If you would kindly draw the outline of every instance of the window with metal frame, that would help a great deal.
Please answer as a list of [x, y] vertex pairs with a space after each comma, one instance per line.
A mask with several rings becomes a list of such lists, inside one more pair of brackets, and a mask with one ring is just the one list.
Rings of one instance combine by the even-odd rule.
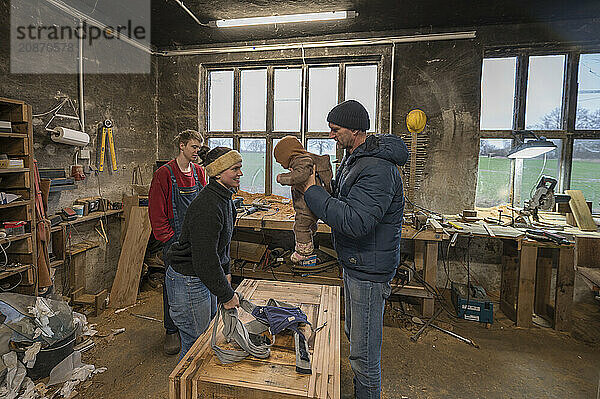
[[245, 191], [271, 193], [290, 197], [290, 189], [276, 183], [276, 175], [285, 171], [273, 159], [272, 151], [278, 140], [287, 135], [295, 135], [301, 140], [308, 151], [330, 155], [332, 161], [341, 158], [341, 151], [329, 137], [329, 128], [326, 119], [329, 110], [340, 102], [351, 98], [360, 101], [368, 111], [371, 119], [371, 131], [377, 131], [379, 118], [380, 64], [374, 61], [361, 61], [354, 60], [346, 62], [326, 63], [295, 63], [291, 61], [289, 65], [217, 66], [203, 66], [206, 85], [206, 103], [200, 107], [205, 110], [207, 133], [209, 146], [225, 145], [231, 146], [242, 153], [244, 175], [241, 180], [241, 189]]
[[[594, 201], [599, 194], [591, 188], [593, 184], [589, 179], [591, 175], [600, 176], [600, 152], [596, 153], [600, 136], [600, 122], [596, 122], [593, 116], [597, 113], [600, 121], [600, 54], [573, 51], [542, 53], [529, 50], [498, 58], [484, 58], [482, 73], [480, 134], [481, 140], [476, 200], [475, 206], [491, 206], [512, 200], [506, 196], [506, 175], [511, 169], [511, 162], [504, 153], [508, 151], [513, 141], [511, 130], [530, 130], [539, 136], [545, 136], [557, 145], [557, 149], [537, 158], [514, 161], [514, 173], [511, 177], [515, 182], [513, 197], [515, 204], [522, 204], [540, 175], [549, 175], [559, 180], [558, 192], [571, 188], [583, 190], [586, 199]], [[513, 109], [509, 119], [507, 109]], [[600, 211], [596, 205], [594, 212]]]

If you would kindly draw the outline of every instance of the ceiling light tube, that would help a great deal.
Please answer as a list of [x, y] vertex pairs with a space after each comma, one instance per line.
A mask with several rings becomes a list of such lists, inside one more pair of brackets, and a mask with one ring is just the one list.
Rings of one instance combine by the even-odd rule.
[[325, 12], [300, 14], [282, 15], [259, 17], [254, 17], [233, 19], [210, 21], [209, 26], [216, 27], [222, 28], [227, 27], [234, 27], [286, 23], [302, 22], [340, 20], [355, 17], [359, 14], [354, 11], [337, 11], [333, 12]]

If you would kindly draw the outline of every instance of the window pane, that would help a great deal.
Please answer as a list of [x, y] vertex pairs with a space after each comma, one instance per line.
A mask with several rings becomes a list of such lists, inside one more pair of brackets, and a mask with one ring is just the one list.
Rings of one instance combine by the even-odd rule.
[[209, 131], [233, 131], [233, 71], [214, 71], [209, 73], [209, 113], [208, 117]]
[[511, 139], [480, 139], [480, 146], [478, 176], [475, 205], [479, 207], [489, 207], [504, 203], [508, 203], [510, 198], [510, 182], [511, 166], [510, 161], [507, 157], [511, 147]]
[[376, 110], [378, 86], [377, 85], [377, 65], [362, 65], [358, 66], [348, 66], [346, 69], [346, 79], [345, 100], [353, 99], [358, 101], [365, 107], [368, 112], [370, 120], [370, 127], [369, 131], [375, 131], [377, 118]]
[[[523, 167], [521, 172], [517, 169], [514, 173], [521, 173], [521, 186], [519, 206], [523, 206], [525, 200], [529, 200], [535, 192], [535, 188], [541, 176], [547, 176], [559, 180], [559, 162], [562, 145], [562, 140], [558, 139], [548, 139], [556, 144], [557, 148], [545, 154], [533, 158], [523, 159]], [[515, 199], [515, 204], [517, 203], [517, 199]]]
[[336, 142], [332, 139], [307, 139], [307, 151], [320, 155], [329, 154], [332, 165], [332, 169], [335, 175], [337, 164], [333, 163], [336, 159]]
[[[273, 167], [272, 186], [272, 193], [278, 195], [283, 196], [287, 198], [291, 198], [291, 190], [290, 186], [284, 186], [276, 182], [276, 176], [281, 173], [286, 173], [290, 171], [285, 169], [275, 160], [272, 154], [273, 159], [272, 162]], [[273, 139], [273, 148], [274, 148], [281, 139]]]
[[576, 121], [576, 129], [600, 129], [600, 54], [582, 54], [580, 57], [578, 79], [578, 95]]
[[212, 149], [219, 146], [223, 147], [227, 147], [233, 149], [233, 138], [214, 138], [214, 137], [208, 139], [208, 146]]
[[561, 110], [563, 91], [564, 71], [565, 55], [552, 55], [550, 56], [535, 56], [529, 57], [529, 65], [525, 123], [526, 129], [540, 129], [545, 130], [560, 129], [561, 123]]
[[315, 132], [328, 132], [329, 128], [326, 120], [328, 112], [338, 103], [338, 77], [339, 71], [338, 67], [319, 67], [309, 69], [308, 131]]
[[600, 139], [580, 140], [575, 139], [574, 143], [571, 181], [570, 188], [576, 190], [581, 190], [584, 196], [587, 201], [592, 201], [593, 205], [593, 213], [600, 213]]
[[244, 139], [240, 139], [240, 151], [243, 161], [243, 166], [242, 170], [244, 175], [241, 177], [240, 188], [251, 193], [264, 193], [265, 185], [265, 165], [266, 143], [266, 139]]
[[275, 69], [274, 74], [274, 131], [296, 132], [300, 132], [301, 122], [301, 83], [302, 69]]
[[481, 107], [480, 130], [508, 130], [512, 129], [514, 109], [515, 83], [516, 69], [516, 57], [498, 58], [484, 59], [482, 69], [481, 96]]
[[243, 131], [266, 131], [266, 86], [267, 72], [265, 68], [260, 70], [241, 70], [241, 121], [240, 129]]

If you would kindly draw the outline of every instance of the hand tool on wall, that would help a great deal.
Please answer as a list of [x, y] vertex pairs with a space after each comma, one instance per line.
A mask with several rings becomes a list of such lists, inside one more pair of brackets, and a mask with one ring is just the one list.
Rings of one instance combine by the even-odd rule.
[[113, 172], [117, 170], [116, 154], [115, 151], [113, 134], [112, 129], [113, 129], [113, 125], [112, 121], [107, 119], [103, 123], [99, 128], [100, 140], [100, 147], [98, 163], [98, 171], [102, 172], [104, 169], [104, 164], [106, 149], [106, 140], [108, 135], [108, 141], [110, 153], [111, 166]]

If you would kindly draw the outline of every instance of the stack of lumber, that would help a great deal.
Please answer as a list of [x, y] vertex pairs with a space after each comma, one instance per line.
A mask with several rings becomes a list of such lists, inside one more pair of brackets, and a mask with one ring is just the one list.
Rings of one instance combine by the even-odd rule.
[[[295, 351], [292, 335], [279, 334], [274, 345], [271, 349], [270, 357], [266, 359], [259, 359], [250, 356], [239, 363], [222, 364], [211, 349], [210, 343], [214, 319], [207, 331], [199, 338], [169, 376], [169, 399], [226, 398], [340, 398], [340, 287], [331, 286], [245, 279], [236, 290], [256, 305], [265, 305], [270, 298], [275, 298], [300, 307], [306, 314], [313, 326], [323, 328], [308, 340], [312, 361], [312, 375], [299, 374], [295, 370]], [[236, 344], [226, 343], [222, 331], [222, 322], [219, 322], [216, 345], [226, 349], [233, 349]], [[250, 320], [252, 316], [240, 309], [240, 318], [244, 323]]]

